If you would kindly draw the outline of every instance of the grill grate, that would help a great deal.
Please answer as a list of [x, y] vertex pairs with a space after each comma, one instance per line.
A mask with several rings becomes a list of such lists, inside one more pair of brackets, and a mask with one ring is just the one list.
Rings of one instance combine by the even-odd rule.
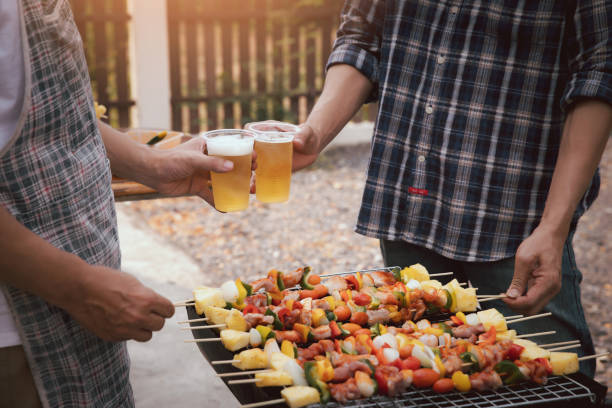
[[[579, 399], [583, 400], [588, 398], [593, 404], [596, 400], [596, 395], [590, 389], [569, 377], [568, 376], [550, 377], [548, 383], [544, 386], [532, 383], [523, 383], [510, 387], [502, 387], [494, 391], [461, 393], [437, 394], [430, 390], [411, 390], [392, 399], [384, 396], [377, 396], [367, 399], [352, 401], [342, 405], [335, 402], [331, 402], [324, 406], [327, 408], [338, 407], [382, 408], [407, 408], [411, 407], [428, 408], [466, 408], [470, 407], [483, 408], [493, 408], [514, 407]], [[309, 406], [309, 408], [324, 407], [318, 404]]]

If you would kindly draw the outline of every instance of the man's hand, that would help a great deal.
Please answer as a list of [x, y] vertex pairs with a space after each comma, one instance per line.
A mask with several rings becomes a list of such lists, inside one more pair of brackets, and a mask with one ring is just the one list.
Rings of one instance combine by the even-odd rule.
[[528, 315], [534, 314], [542, 310], [560, 290], [562, 279], [561, 271], [563, 249], [565, 238], [541, 226], [519, 245], [515, 258], [515, 268], [514, 275], [511, 285], [506, 293], [508, 297], [504, 299], [505, 303], [515, 311]]
[[316, 133], [310, 125], [304, 124], [299, 132], [294, 139], [293, 144], [293, 152], [292, 167], [293, 171], [297, 171], [309, 166], [315, 161], [319, 153], [318, 146], [319, 148], [320, 139]]
[[153, 332], [161, 330], [164, 325], [165, 319], [173, 316], [175, 309], [171, 302], [140, 283], [137, 279], [130, 275], [116, 270], [98, 266], [92, 266], [83, 276], [81, 286], [82, 292], [68, 298], [59, 305], [83, 326], [102, 339], [109, 341], [120, 341], [132, 339], [139, 341], [147, 341], [151, 339]]

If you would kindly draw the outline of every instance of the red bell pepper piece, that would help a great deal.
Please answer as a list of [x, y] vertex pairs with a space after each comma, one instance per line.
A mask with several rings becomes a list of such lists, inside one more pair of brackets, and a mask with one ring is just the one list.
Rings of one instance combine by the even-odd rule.
[[387, 373], [380, 366], [376, 368], [375, 374], [375, 378], [378, 384], [378, 390], [381, 394], [386, 395], [388, 394], [388, 382], [387, 384], [388, 377]]
[[491, 326], [489, 330], [487, 332], [480, 335], [479, 338], [480, 345], [491, 345], [495, 343], [496, 339], [496, 330], [494, 326]]
[[553, 370], [552, 366], [550, 362], [547, 358], [540, 358], [542, 357], [534, 359], [537, 363], [545, 367], [546, 370], [548, 375], [552, 374]]
[[355, 276], [351, 275], [349, 275], [344, 277], [347, 282], [350, 289], [359, 290], [359, 283]]
[[342, 353], [341, 345], [339, 340], [335, 339], [334, 341], [335, 351], [338, 353]]
[[452, 314], [450, 318], [455, 325], [460, 326], [464, 324], [459, 318], [453, 315]]
[[277, 315], [279, 319], [284, 326], [285, 323], [285, 317], [290, 314], [290, 313], [289, 309], [283, 307], [279, 311], [278, 309]]
[[504, 358], [510, 361], [514, 361], [520, 359], [520, 356], [524, 349], [524, 347], [517, 344], [512, 344], [508, 349], [506, 352], [506, 357]]

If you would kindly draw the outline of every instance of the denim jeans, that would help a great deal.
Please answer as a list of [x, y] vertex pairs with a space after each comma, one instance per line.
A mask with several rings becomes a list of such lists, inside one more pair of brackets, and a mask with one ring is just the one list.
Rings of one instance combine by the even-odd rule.
[[[552, 312], [552, 316], [534, 319], [509, 325], [509, 329], [515, 329], [520, 334], [548, 331], [556, 331], [555, 335], [548, 335], [530, 339], [541, 344], [578, 339], [581, 343], [581, 348], [564, 350], [571, 352], [576, 351], [580, 356], [594, 354], [593, 342], [585, 318], [580, 295], [580, 286], [582, 275], [576, 264], [572, 244], [573, 233], [569, 235], [564, 247], [562, 265], [562, 289], [542, 311]], [[417, 263], [424, 265], [431, 273], [453, 271], [454, 276], [446, 276], [439, 280], [443, 283], [455, 278], [460, 282], [469, 282], [478, 289], [478, 294], [498, 294], [506, 291], [512, 279], [514, 271], [514, 257], [493, 262], [467, 262], [451, 260], [425, 248], [400, 241], [381, 240], [380, 244], [385, 266], [407, 266]], [[496, 308], [505, 316], [516, 315], [501, 299], [484, 303], [483, 308]], [[595, 372], [595, 359], [580, 362], [580, 371], [592, 378]]]

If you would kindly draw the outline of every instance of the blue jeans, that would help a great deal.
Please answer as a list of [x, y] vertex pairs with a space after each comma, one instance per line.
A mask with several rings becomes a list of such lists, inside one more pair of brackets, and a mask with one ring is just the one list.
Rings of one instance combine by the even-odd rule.
[[[555, 335], [548, 335], [531, 339], [541, 344], [558, 342], [576, 339], [580, 340], [582, 347], [565, 351], [576, 351], [580, 356], [594, 354], [593, 342], [585, 318], [580, 295], [580, 284], [583, 277], [576, 264], [572, 244], [573, 234], [569, 235], [564, 247], [562, 265], [562, 289], [542, 311], [552, 312], [552, 316], [512, 324], [509, 328], [514, 329], [520, 334], [548, 331], [556, 331]], [[385, 266], [407, 266], [417, 263], [424, 265], [431, 273], [453, 271], [454, 275], [438, 279], [443, 283], [455, 278], [460, 282], [471, 281], [472, 286], [478, 288], [478, 294], [498, 294], [506, 291], [512, 279], [514, 271], [514, 257], [493, 262], [467, 262], [451, 260], [425, 248], [400, 241], [381, 240], [380, 244]], [[494, 307], [506, 316], [516, 314], [500, 300], [484, 303], [484, 308]], [[592, 378], [595, 372], [595, 359], [580, 362], [580, 371]]]

